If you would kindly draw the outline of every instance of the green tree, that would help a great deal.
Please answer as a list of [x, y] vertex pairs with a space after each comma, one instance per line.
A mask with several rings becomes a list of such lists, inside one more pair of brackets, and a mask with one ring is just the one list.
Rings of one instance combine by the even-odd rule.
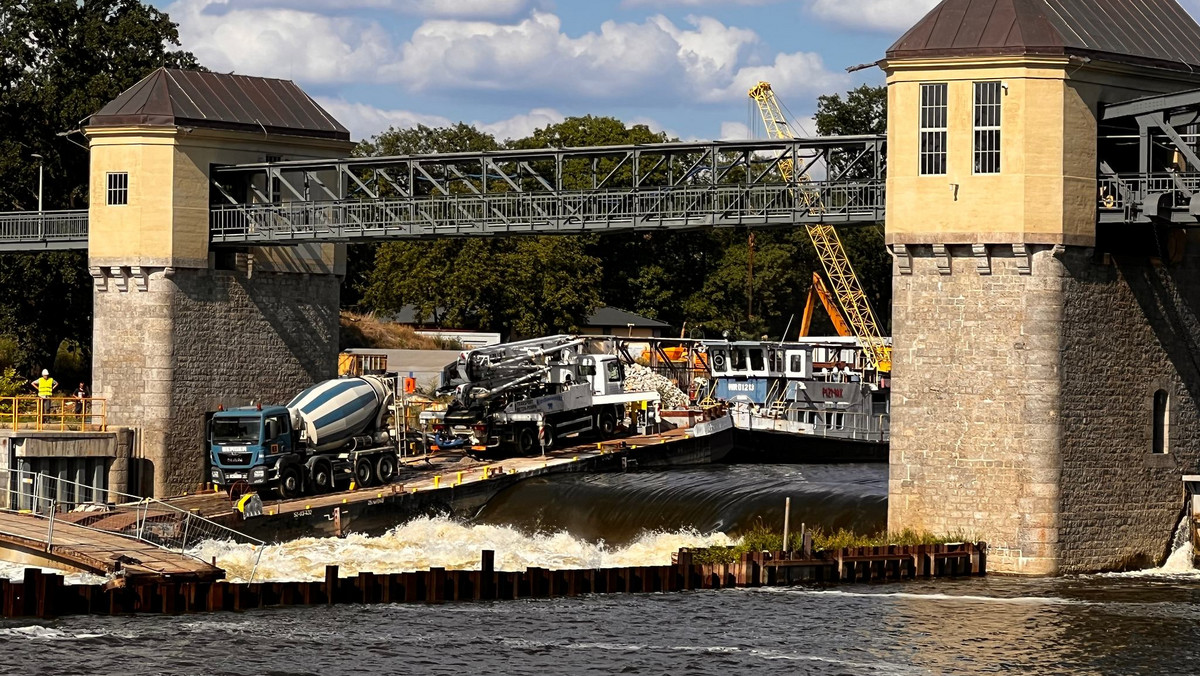
[[[386, 314], [409, 305], [415, 306], [418, 317], [445, 326], [497, 331], [513, 337], [577, 330], [600, 301], [600, 261], [587, 253], [584, 241], [573, 237], [516, 237], [489, 240], [471, 238], [422, 242], [391, 242], [375, 247], [373, 266], [361, 270], [359, 288], [364, 307]], [[447, 128], [392, 129], [358, 146], [363, 156], [441, 153], [491, 150], [501, 147], [492, 136], [461, 123]], [[351, 259], [365, 260], [361, 249]], [[450, 188], [466, 190], [465, 185]]]
[[[136, 0], [0, 0], [0, 210], [33, 210], [37, 208], [38, 162], [33, 153], [44, 157], [43, 201], [46, 209], [81, 208], [87, 205], [89, 159], [77, 129], [86, 118], [158, 66], [197, 67], [192, 54], [171, 48], [179, 44], [176, 26], [165, 14]], [[20, 344], [23, 370], [50, 364], [64, 338], [87, 344], [91, 342], [91, 290], [85, 255], [77, 252], [0, 255], [0, 333], [15, 336]]]
[[847, 92], [844, 99], [840, 93], [819, 96], [815, 117], [818, 136], [836, 135], [878, 134], [886, 132], [887, 114], [887, 86], [872, 86], [864, 84]]

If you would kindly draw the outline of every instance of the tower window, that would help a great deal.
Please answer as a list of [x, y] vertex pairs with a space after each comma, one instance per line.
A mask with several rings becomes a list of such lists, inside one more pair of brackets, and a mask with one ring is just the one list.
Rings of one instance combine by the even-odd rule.
[[920, 119], [920, 175], [945, 175], [947, 170], [947, 122], [948, 118], [947, 99], [948, 84], [944, 83], [921, 84]]
[[1163, 454], [1168, 452], [1169, 446], [1169, 397], [1167, 391], [1159, 389], [1154, 393], [1153, 404], [1153, 421], [1152, 452], [1156, 454]]
[[1001, 170], [1001, 107], [1002, 85], [999, 81], [974, 82], [974, 174], [998, 174]]
[[109, 205], [128, 205], [128, 197], [129, 181], [127, 172], [108, 172], [107, 177], [106, 203]]

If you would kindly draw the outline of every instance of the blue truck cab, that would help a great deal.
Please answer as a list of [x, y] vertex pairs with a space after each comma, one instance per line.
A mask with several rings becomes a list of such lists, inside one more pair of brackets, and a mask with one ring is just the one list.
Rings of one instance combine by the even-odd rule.
[[[245, 407], [215, 411], [208, 423], [206, 439], [209, 447], [212, 483], [220, 487], [226, 487], [243, 480], [254, 487], [280, 483], [281, 475], [292, 463], [286, 461], [295, 458], [299, 441], [293, 433], [288, 409], [281, 406]], [[286, 491], [291, 487], [280, 485]]]

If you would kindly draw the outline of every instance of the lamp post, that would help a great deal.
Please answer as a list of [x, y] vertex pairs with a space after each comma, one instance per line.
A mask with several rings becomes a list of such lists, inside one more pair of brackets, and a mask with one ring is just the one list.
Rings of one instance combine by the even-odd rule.
[[42, 155], [34, 153], [31, 157], [36, 158], [39, 162], [38, 191], [38, 211], [40, 214], [43, 210], [43, 179], [44, 159]]

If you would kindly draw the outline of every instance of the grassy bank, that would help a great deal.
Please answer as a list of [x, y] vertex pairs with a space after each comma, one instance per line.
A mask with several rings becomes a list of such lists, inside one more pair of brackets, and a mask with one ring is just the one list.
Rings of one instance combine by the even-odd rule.
[[[973, 541], [963, 533], [940, 535], [908, 529], [897, 532], [888, 532], [871, 535], [858, 534], [844, 529], [828, 532], [818, 529], [812, 529], [813, 551], [817, 552], [852, 547], [937, 544]], [[695, 550], [694, 560], [698, 563], [731, 563], [737, 561], [744, 553], [762, 551], [779, 551], [784, 549], [782, 532], [759, 525], [743, 535], [738, 543], [729, 547], [712, 547]], [[795, 531], [789, 534], [790, 546], [787, 550], [798, 551], [802, 548], [801, 533]]]
[[372, 314], [364, 314], [342, 311], [340, 315], [340, 346], [342, 350], [353, 348], [435, 350], [447, 349], [452, 350], [462, 349], [458, 341], [418, 335], [412, 327], [384, 321]]

